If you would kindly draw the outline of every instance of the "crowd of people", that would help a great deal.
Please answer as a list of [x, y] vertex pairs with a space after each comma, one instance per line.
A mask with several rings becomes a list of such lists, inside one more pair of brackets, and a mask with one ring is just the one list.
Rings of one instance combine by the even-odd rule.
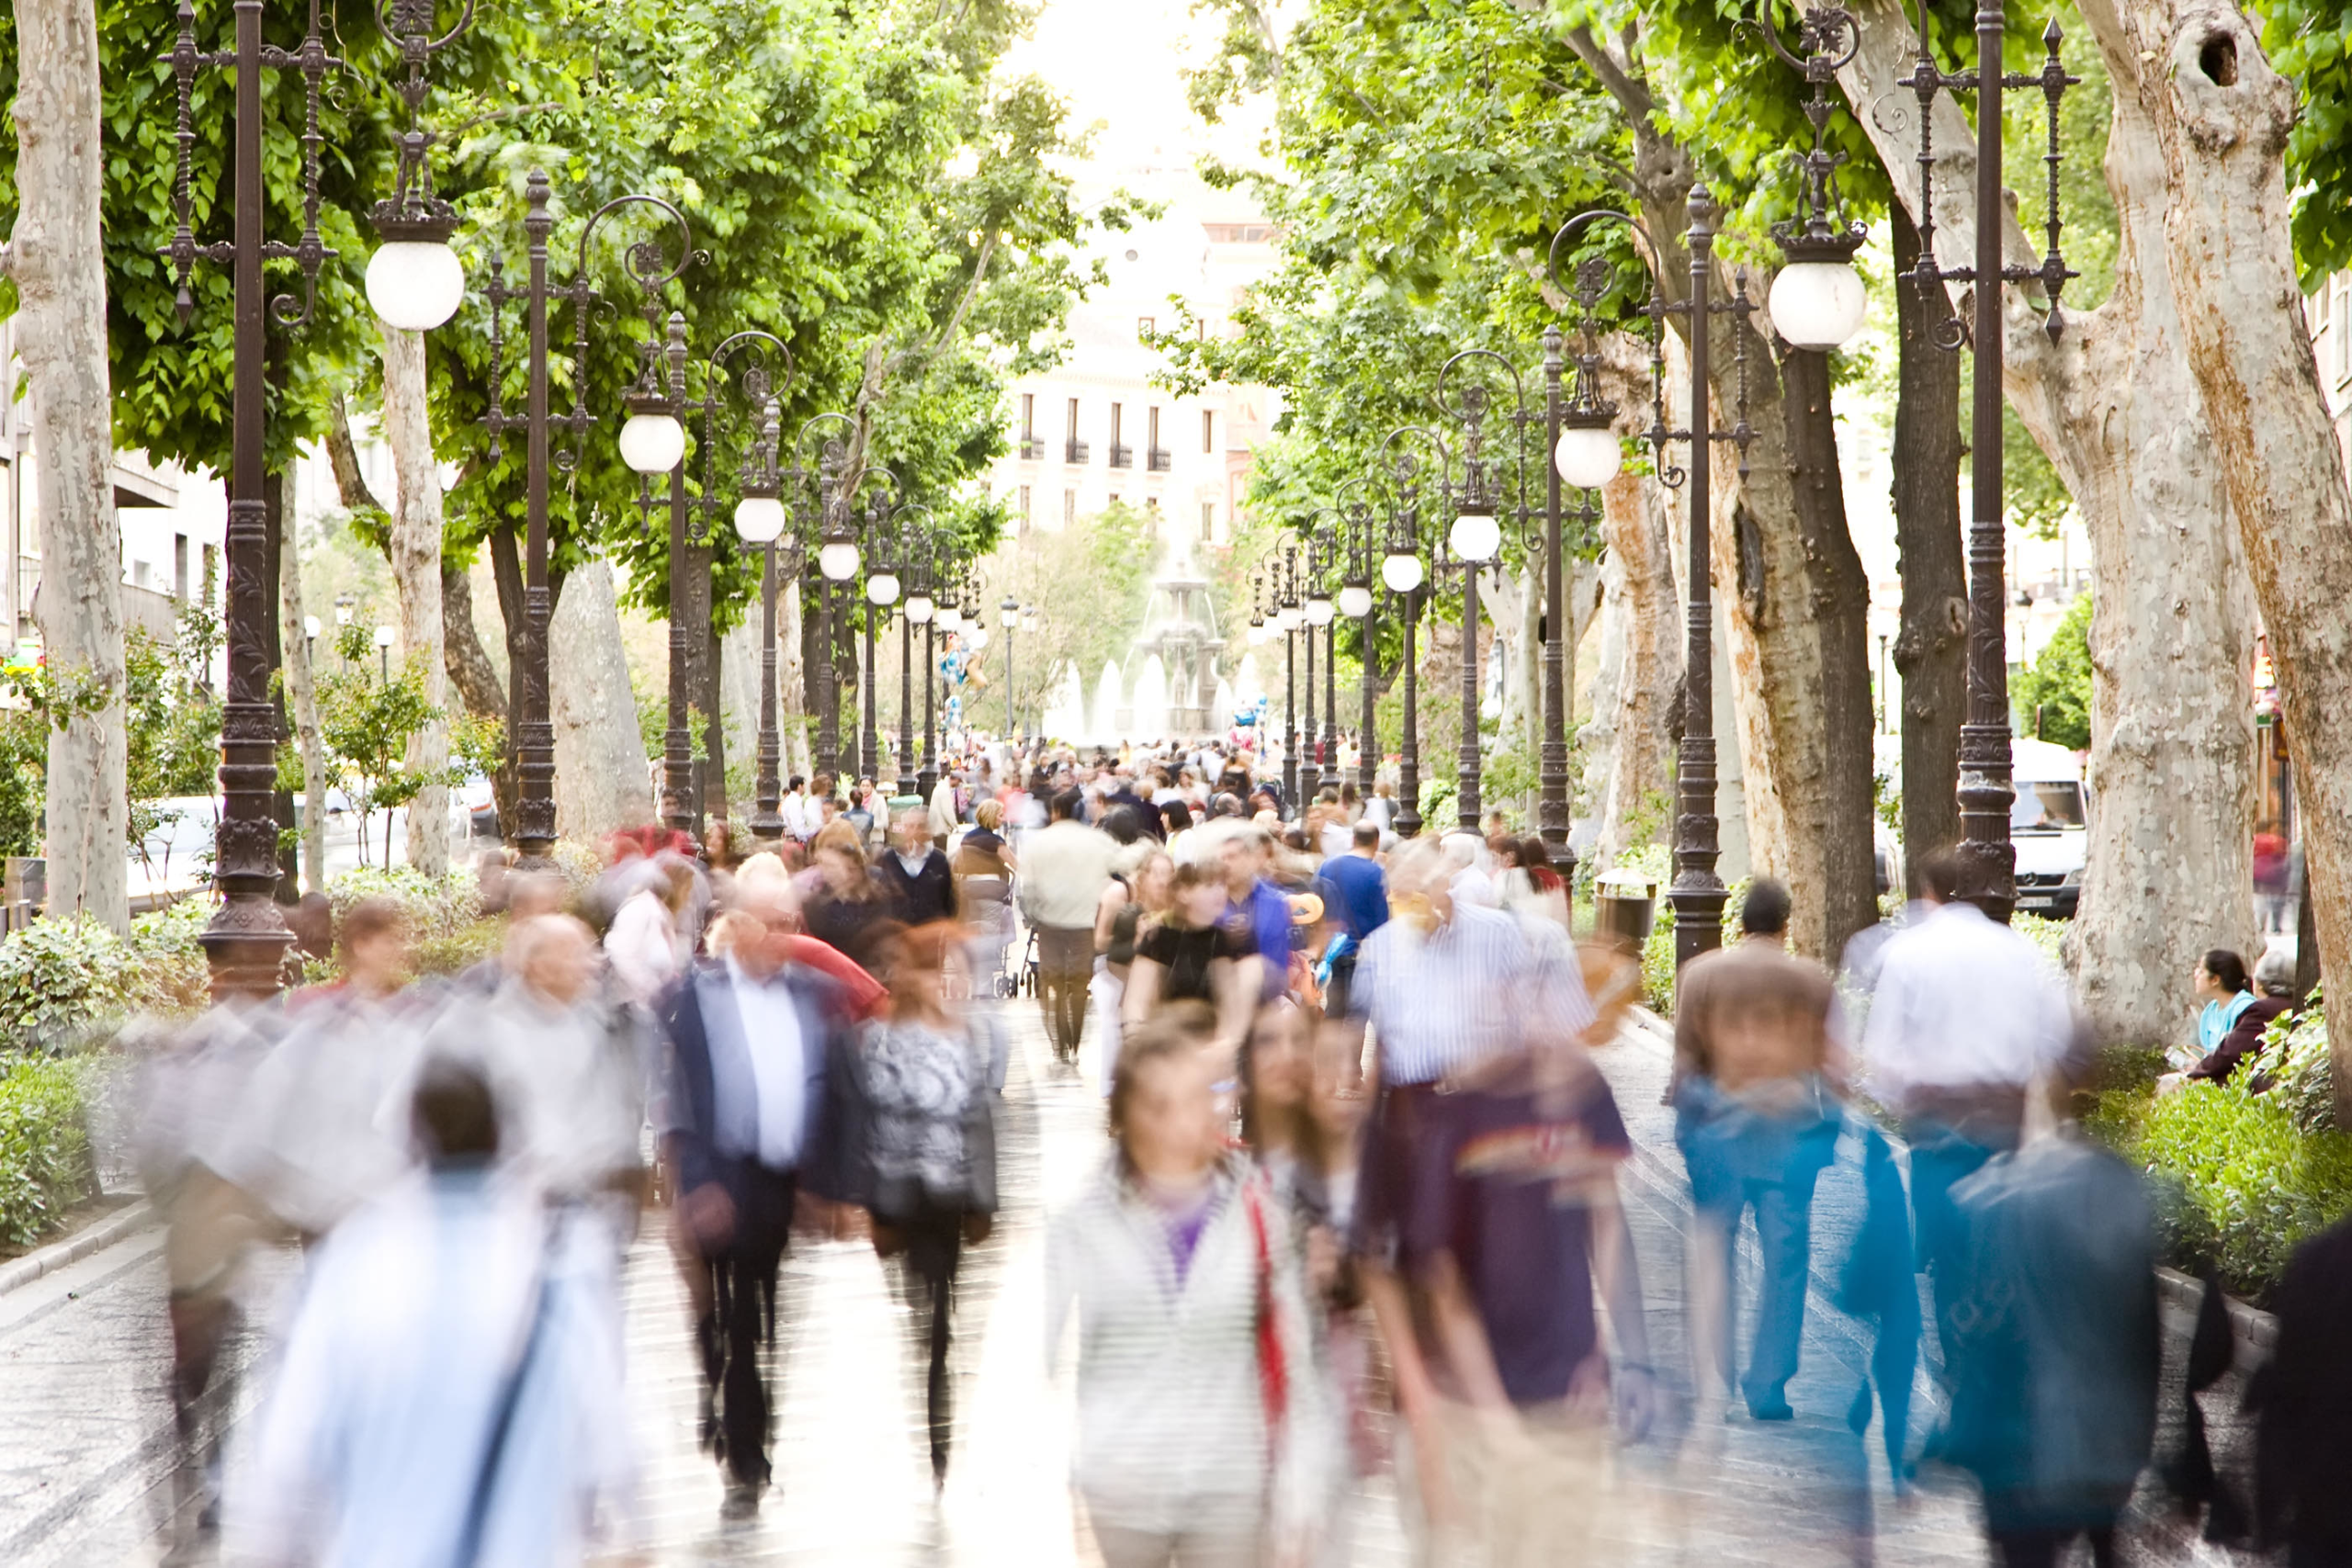
[[[303, 1253], [261, 1402], [219, 1466], [231, 1560], [266, 1563], [541, 1564], [637, 1548], [643, 1529], [622, 1393], [621, 1277], [640, 1226], [658, 1225], [676, 1268], [702, 1370], [699, 1438], [724, 1476], [723, 1517], [751, 1519], [775, 1488], [774, 1350], [792, 1327], [781, 1271], [797, 1237], [869, 1244], [893, 1274], [914, 1349], [934, 1482], [955, 1462], [958, 1276], [995, 1228], [1004, 1091], [1028, 1008], [1043, 1026], [1042, 1091], [1101, 1097], [1106, 1138], [1088, 1179], [1045, 1225], [1045, 1358], [1074, 1394], [1071, 1486], [1108, 1568], [1352, 1562], [1366, 1478], [1391, 1471], [1419, 1562], [1521, 1565], [1664, 1549], [1676, 1529], [1669, 1493], [1625, 1456], [1669, 1433], [1795, 1419], [1810, 1280], [1826, 1271], [1872, 1339], [1867, 1378], [1818, 1415], [1860, 1447], [1873, 1423], [1896, 1491], [1929, 1461], [1974, 1476], [1990, 1541], [2007, 1568], [2044, 1568], [2083, 1539], [2102, 1565], [2154, 1445], [2159, 1388], [2155, 1213], [2137, 1174], [2065, 1124], [2086, 1049], [2062, 980], [2027, 941], [1959, 899], [1951, 856], [1916, 865], [1921, 902], [1853, 944], [1839, 976], [1785, 950], [1792, 891], [1758, 878], [1739, 901], [1737, 940], [1680, 976], [1667, 1093], [1692, 1219], [1688, 1259], [1639, 1258], [1620, 1184], [1635, 1145], [1603, 1060], [1636, 1020], [1637, 955], [1579, 931], [1545, 842], [1505, 827], [1399, 839], [1393, 795], [1326, 786], [1301, 801], [1223, 746], [1092, 753], [998, 746], [951, 760], [928, 800], [792, 779], [779, 844], [645, 830], [616, 836], [594, 881], [518, 873], [503, 880], [504, 950], [469, 970], [421, 982], [399, 906], [362, 901], [337, 919], [338, 977], [266, 1004], [224, 1003], [152, 1051], [141, 1128], [147, 1186], [169, 1217], [175, 1393], [193, 1412], [215, 1378], [241, 1255], [273, 1236]], [[2265, 1468], [2264, 1529], [2326, 1563], [2352, 1550], [2328, 1472], [2305, 1455]], [[1684, 1266], [1689, 1372], [1661, 1366], [1642, 1270]], [[1818, 1184], [1841, 1161], [1859, 1175], [1863, 1219], [1826, 1258], [1811, 1225]], [[1869, 1557], [1868, 1466], [1856, 1463], [1829, 1527], [1838, 1553]], [[2352, 1439], [2346, 1415], [2282, 1394], [2297, 1446]], [[2342, 1303], [2326, 1269], [2302, 1275], [2305, 1314]], [[1759, 1259], [1750, 1311], [1739, 1285], [1744, 1224]], [[2213, 1020], [2219, 1047], [2260, 1004]]]

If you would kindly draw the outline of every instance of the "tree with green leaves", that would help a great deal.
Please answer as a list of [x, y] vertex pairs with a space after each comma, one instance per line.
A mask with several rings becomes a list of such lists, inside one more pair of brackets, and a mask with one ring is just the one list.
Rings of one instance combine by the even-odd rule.
[[2011, 694], [2016, 732], [2080, 751], [2091, 746], [2094, 677], [2087, 635], [2092, 618], [2092, 595], [2086, 593], [2076, 598], [2035, 660], [2012, 679]]
[[390, 812], [413, 801], [428, 784], [452, 783], [447, 769], [431, 775], [408, 765], [413, 736], [439, 716], [426, 699], [422, 661], [411, 658], [387, 678], [368, 669], [369, 638], [366, 628], [353, 625], [338, 635], [346, 667], [320, 681], [320, 724], [331, 770], [359, 817], [361, 863], [367, 863], [368, 823], [375, 811], [385, 812], [382, 865], [390, 866]]

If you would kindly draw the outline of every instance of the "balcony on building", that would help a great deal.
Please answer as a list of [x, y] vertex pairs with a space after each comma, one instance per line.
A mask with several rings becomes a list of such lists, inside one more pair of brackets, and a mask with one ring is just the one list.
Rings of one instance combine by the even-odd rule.
[[1109, 448], [1109, 465], [1114, 468], [1130, 468], [1133, 465], [1134, 449], [1129, 446], [1114, 444]]
[[1172, 450], [1154, 446], [1148, 453], [1148, 470], [1153, 472], [1169, 472], [1172, 465]]
[[1090, 460], [1090, 446], [1085, 441], [1071, 437], [1065, 442], [1065, 462], [1071, 464], [1084, 464]]
[[1023, 436], [1017, 445], [1017, 455], [1020, 459], [1030, 461], [1042, 460], [1045, 455], [1045, 443], [1032, 436]]

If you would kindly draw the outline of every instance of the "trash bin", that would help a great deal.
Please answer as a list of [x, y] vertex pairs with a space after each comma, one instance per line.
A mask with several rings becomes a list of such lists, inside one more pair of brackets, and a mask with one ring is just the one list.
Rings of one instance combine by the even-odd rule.
[[1657, 884], [1636, 871], [1622, 869], [1602, 874], [1595, 879], [1596, 931], [1602, 940], [1623, 946], [1626, 951], [1637, 953], [1650, 935], [1654, 925]]

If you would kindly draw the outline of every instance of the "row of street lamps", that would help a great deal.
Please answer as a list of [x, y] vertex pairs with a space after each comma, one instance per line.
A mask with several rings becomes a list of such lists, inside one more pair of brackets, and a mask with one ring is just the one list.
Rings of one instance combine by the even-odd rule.
[[[1479, 828], [1477, 575], [1498, 558], [1508, 521], [1545, 573], [1538, 827], [1564, 876], [1572, 881], [1566, 733], [1573, 655], [1562, 587], [1567, 550], [1589, 546], [1599, 516], [1598, 492], [1622, 471], [1617, 408], [1602, 396], [1593, 330], [1612, 264], [1587, 254], [1565, 280], [1559, 264], [1607, 227], [1623, 227], [1657, 259], [1664, 252], [1634, 218], [1599, 209], [1573, 217], [1554, 235], [1546, 269], [1555, 289], [1575, 302], [1579, 347], [1570, 366], [1557, 326], [1543, 333], [1543, 404], [1531, 410], [1520, 373], [1505, 356], [1479, 348], [1458, 354], [1441, 369], [1430, 400], [1458, 434], [1411, 425], [1389, 433], [1369, 474], [1343, 482], [1334, 504], [1302, 519], [1253, 577], [1252, 640], [1285, 639], [1284, 787], [1294, 800], [1340, 781], [1329, 675], [1338, 651], [1333, 611], [1359, 624], [1363, 665], [1359, 787], [1368, 794], [1375, 757], [1376, 611], [1369, 565], [1376, 549], [1386, 604], [1403, 619], [1398, 832], [1420, 831], [1416, 632], [1436, 574], [1460, 580], [1462, 724], [1455, 793], [1460, 828]], [[1721, 211], [1707, 186], [1695, 186], [1687, 201], [1688, 291], [1670, 297], [1663, 267], [1653, 267], [1643, 315], [1651, 350], [1650, 424], [1634, 434], [1652, 448], [1656, 475], [1689, 498], [1687, 636], [1670, 891], [1679, 963], [1719, 944], [1726, 889], [1720, 876], [1713, 697], [1712, 465], [1717, 444], [1732, 446], [1743, 481], [1755, 433], [1746, 417], [1748, 325], [1757, 310], [1744, 267], [1734, 267], [1728, 298], [1716, 298], [1714, 243]], [[1939, 270], [1925, 227], [1918, 271], [1902, 281], [1924, 288], [1988, 277], [2040, 286], [2050, 306], [2047, 331], [2059, 332], [2058, 293], [2071, 276], [2058, 249], [2056, 114], [2067, 77], [2055, 23], [2044, 32], [2045, 62], [2039, 73], [2002, 73], [2000, 0], [1978, 9], [1979, 69], [1941, 73], [1924, 36], [1910, 85], [1926, 113], [1937, 93], [1973, 88], [1980, 94], [1976, 265]], [[1999, 474], [2001, 290], [1980, 287], [1973, 297], [1975, 514], [1971, 532], [1970, 709], [1961, 745], [1962, 894], [2005, 919], [2014, 898], [2002, 587], [2004, 558]], [[1813, 147], [1802, 156], [1799, 218], [1774, 230], [1783, 258], [1765, 305], [1772, 331], [1795, 353], [1822, 353], [1848, 343], [1863, 325], [1868, 296], [1851, 261], [1866, 232], [1844, 214], [1835, 175], [1845, 155], [1827, 150], [1828, 85], [1859, 51], [1860, 29], [1845, 7], [1827, 4], [1803, 13], [1799, 53], [1787, 49], [1769, 22], [1757, 27], [1772, 51], [1806, 78]], [[2045, 96], [2050, 127], [2046, 254], [2037, 267], [2002, 266], [1999, 90], [2031, 86]], [[1686, 322], [1690, 400], [1686, 425], [1668, 425], [1662, 338], [1669, 317]], [[1712, 327], [1728, 322], [1736, 386], [1728, 426], [1713, 417]], [[1446, 536], [1425, 561], [1419, 524], [1424, 465], [1433, 457]], [[1327, 679], [1322, 739], [1316, 739], [1313, 665], [1320, 630]], [[1541, 423], [1546, 457], [1541, 502], [1532, 493], [1531, 432]], [[1308, 673], [1303, 744], [1292, 681], [1303, 637]], [[1956, 316], [1936, 338], [1948, 350], [1968, 341]], [[1385, 529], [1375, 528], [1371, 495], [1376, 489], [1386, 507]], [[1687, 471], [1668, 459], [1676, 443], [1687, 447]], [[1564, 484], [1580, 495], [1573, 513], [1563, 502]]]
[[[876, 621], [904, 595], [901, 668], [911, 669], [911, 626], [924, 626], [927, 670], [922, 773], [910, 778], [911, 698], [902, 677], [898, 784], [929, 793], [933, 773], [934, 628], [986, 627], [970, 561], [949, 553], [888, 470], [868, 462], [846, 415], [823, 414], [805, 424], [785, 470], [777, 410], [792, 372], [788, 349], [770, 333], [742, 331], [720, 342], [691, 397], [686, 321], [662, 298], [697, 256], [684, 213], [660, 197], [629, 194], [603, 205], [583, 226], [570, 283], [549, 283], [550, 182], [535, 170], [526, 179], [526, 281], [510, 288], [495, 257], [483, 293], [492, 315], [492, 452], [518, 425], [527, 444], [525, 624], [514, 700], [518, 846], [526, 866], [546, 865], [554, 840], [554, 754], [548, 705], [548, 484], [552, 431], [566, 433], [557, 466], [570, 471], [594, 416], [579, 392], [564, 415], [549, 409], [548, 306], [572, 304], [575, 364], [588, 364], [591, 244], [607, 218], [652, 215], [675, 231], [675, 248], [640, 238], [624, 252], [648, 327], [617, 444], [650, 514], [656, 476], [668, 475], [671, 668], [662, 814], [673, 828], [696, 822], [687, 663], [709, 619], [710, 578], [685, 571], [689, 547], [708, 547], [729, 361], [757, 434], [744, 459], [733, 520], [739, 539], [762, 550], [763, 699], [755, 836], [776, 837], [775, 592], [803, 571], [815, 538], [820, 625], [819, 767], [842, 771], [833, 658], [861, 561], [865, 564], [865, 704], [858, 761], [870, 777], [877, 760], [873, 661]], [[295, 51], [263, 44], [263, 0], [234, 0], [234, 47], [218, 54], [198, 50], [192, 0], [180, 0], [170, 65], [178, 87], [171, 263], [183, 323], [194, 310], [188, 278], [198, 261], [232, 266], [234, 299], [227, 650], [216, 880], [224, 903], [203, 936], [221, 990], [270, 991], [289, 936], [276, 906], [274, 616], [264, 477], [266, 327], [299, 328], [310, 319], [328, 249], [319, 226], [322, 83], [345, 63], [327, 51], [318, 0]], [[1593, 491], [1619, 471], [1616, 411], [1600, 397], [1590, 333], [1609, 264], [1590, 255], [1575, 269], [1583, 347], [1566, 389], [1561, 332], [1544, 333], [1544, 402], [1532, 412], [1517, 369], [1487, 349], [1458, 354], [1440, 376], [1434, 402], [1460, 432], [1453, 448], [1431, 428], [1401, 427], [1378, 448], [1381, 467], [1311, 518], [1262, 580], [1252, 627], [1306, 639], [1309, 775], [1316, 786], [1338, 780], [1335, 620], [1359, 621], [1368, 664], [1375, 645], [1372, 560], [1404, 627], [1401, 830], [1419, 830], [1415, 635], [1431, 590], [1418, 536], [1423, 462], [1435, 457], [1439, 509], [1452, 517], [1437, 568], [1459, 578], [1464, 604], [1458, 812], [1465, 828], [1478, 819], [1476, 574], [1499, 557], [1506, 522], [1544, 563], [1544, 617], [1539, 829], [1569, 871], [1564, 483], [1580, 491], [1577, 542], [1589, 537]], [[1715, 944], [1725, 890], [1717, 874], [1708, 486], [1715, 443], [1748, 449], [1744, 388], [1750, 299], [1739, 268], [1728, 300], [1713, 295], [1715, 202], [1701, 185], [1688, 199], [1689, 293], [1672, 299], [1656, 275], [1645, 307], [1653, 352], [1651, 444], [1660, 478], [1690, 496], [1688, 638], [1672, 891], [1680, 957]], [[1908, 85], [1927, 111], [1937, 93], [1973, 89], [1979, 96], [1976, 265], [1939, 270], [1926, 223], [1916, 286], [1996, 279], [2041, 287], [2054, 334], [2066, 268], [2058, 248], [2056, 112], [2066, 85], [2054, 23], [2040, 73], [2004, 74], [2000, 0], [1983, 0], [1975, 73], [1941, 73], [1924, 39]], [[1970, 709], [1961, 756], [1965, 893], [2004, 917], [2011, 900], [1999, 465], [2001, 289], [1979, 286], [1974, 303], [1976, 508], [1971, 533]], [[464, 299], [464, 271], [448, 245], [457, 214], [433, 189], [422, 117], [429, 61], [471, 25], [474, 0], [436, 37], [434, 0], [378, 0], [378, 21], [402, 58], [397, 93], [407, 107], [394, 193], [372, 214], [380, 242], [365, 276], [368, 302], [390, 326], [426, 332], [448, 321]], [[1844, 220], [1824, 132], [1831, 111], [1826, 86], [1860, 48], [1853, 17], [1834, 4], [1804, 12], [1801, 59], [1765, 24], [1763, 38], [1812, 85], [1800, 220], [1775, 231], [1785, 257], [1768, 302], [1773, 327], [1798, 353], [1835, 347], [1860, 327], [1865, 295], [1850, 264], [1862, 230]], [[2003, 266], [1999, 96], [2005, 85], [2042, 92], [2052, 122], [2047, 254], [2037, 267]], [[214, 67], [235, 73], [232, 237], [199, 243], [191, 186], [194, 78]], [[291, 245], [265, 238], [263, 71], [298, 71], [306, 84], [302, 232]], [[1686, 428], [1667, 425], [1660, 343], [1669, 315], [1688, 321], [1690, 407]], [[1709, 328], [1727, 317], [1742, 386], [1728, 429], [1711, 418]], [[503, 405], [503, 309], [524, 304], [528, 397], [519, 416]], [[1640, 224], [1621, 213], [1591, 212], [1564, 224], [1551, 246], [1554, 282], [1563, 243], [1619, 223], [1660, 254]], [[998, 609], [1007, 634], [1007, 730], [1013, 729], [1011, 640], [1035, 615], [1010, 598]], [[704, 416], [702, 495], [686, 491], [686, 418]], [[293, 262], [302, 297], [266, 293], [267, 261]], [[1287, 694], [1285, 784], [1296, 798], [1302, 747]], [[1363, 787], [1377, 752], [1368, 678], [1360, 721]], [[1323, 730], [1315, 739], [1314, 632], [1324, 633]], [[1544, 484], [1534, 499], [1529, 444], [1541, 423]], [[1671, 442], [1689, 446], [1687, 475], [1666, 461]], [[1950, 348], [1966, 340], [1956, 317], [1937, 338]], [[1490, 454], [1489, 413], [1509, 429]], [[779, 551], [796, 511], [804, 525]], [[1387, 507], [1375, 530], [1374, 486]]]

